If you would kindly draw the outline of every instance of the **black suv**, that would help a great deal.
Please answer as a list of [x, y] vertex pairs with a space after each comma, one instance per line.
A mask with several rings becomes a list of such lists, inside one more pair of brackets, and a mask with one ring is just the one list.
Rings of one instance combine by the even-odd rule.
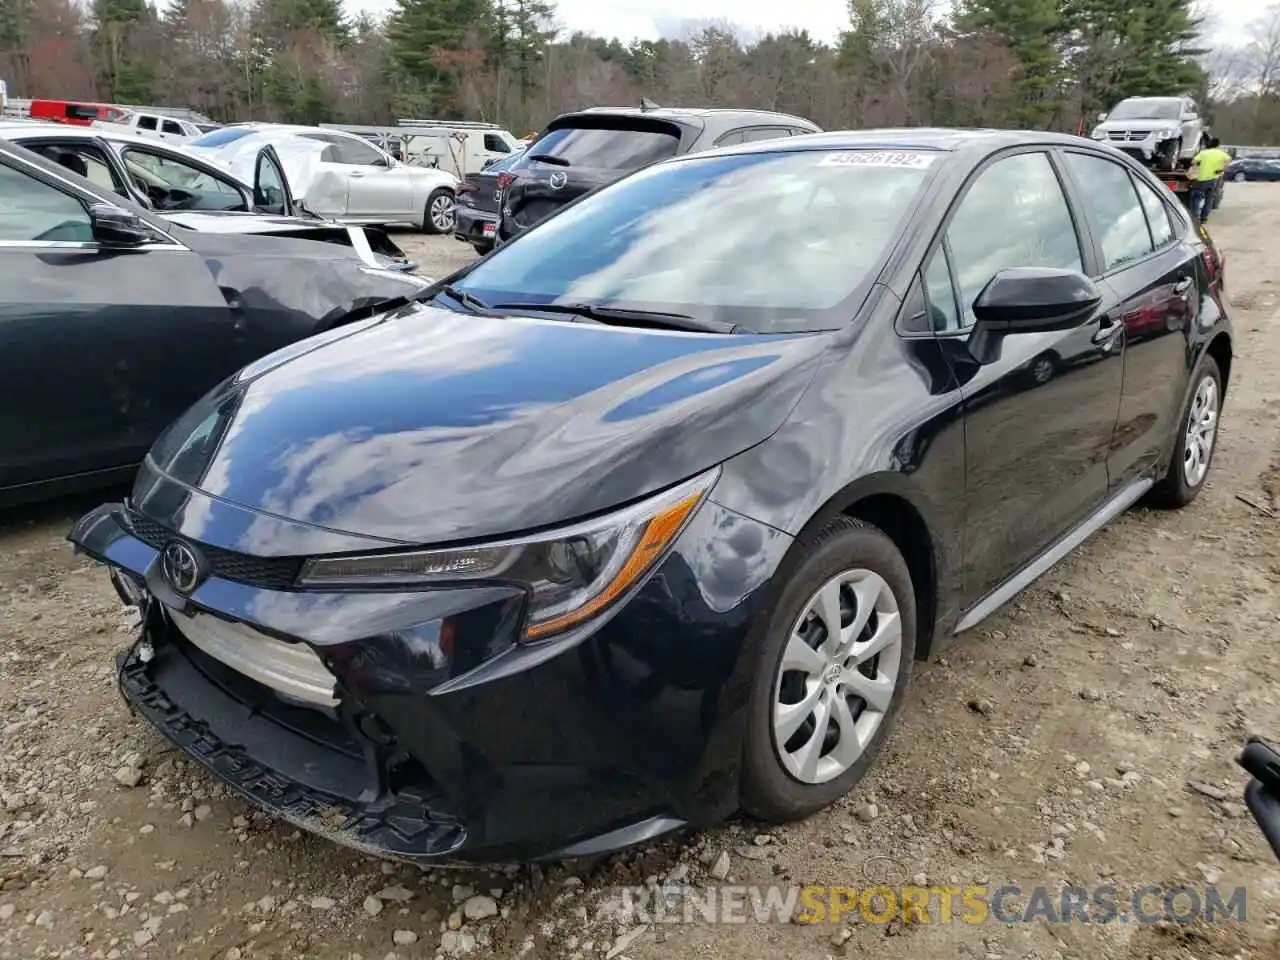
[[500, 212], [497, 243], [510, 240], [577, 198], [652, 163], [679, 155], [725, 146], [821, 132], [821, 128], [807, 119], [784, 114], [743, 109], [639, 107], [597, 107], [556, 117], [537, 140], [500, 179]]

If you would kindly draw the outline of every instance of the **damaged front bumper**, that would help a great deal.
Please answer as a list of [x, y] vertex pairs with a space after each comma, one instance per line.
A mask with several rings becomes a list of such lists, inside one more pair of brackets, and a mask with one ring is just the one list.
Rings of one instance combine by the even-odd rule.
[[[707, 605], [688, 555], [678, 550], [629, 604], [592, 634], [530, 647], [516, 642], [523, 599], [502, 585], [405, 593], [326, 593], [286, 589], [288, 558], [251, 557], [200, 543], [216, 572], [187, 597], [175, 593], [162, 572], [164, 549], [179, 533], [114, 503], [87, 514], [70, 534], [78, 548], [109, 565], [121, 598], [142, 610], [139, 636], [118, 661], [121, 690], [129, 704], [190, 757], [253, 803], [300, 827], [368, 853], [420, 861], [554, 859], [608, 852], [690, 824], [710, 824], [737, 807], [737, 776], [750, 658], [744, 657], [753, 602], [745, 597], [718, 612]], [[726, 520], [719, 507], [712, 503], [689, 532], [693, 543]], [[216, 529], [236, 507], [209, 499], [205, 519]]]

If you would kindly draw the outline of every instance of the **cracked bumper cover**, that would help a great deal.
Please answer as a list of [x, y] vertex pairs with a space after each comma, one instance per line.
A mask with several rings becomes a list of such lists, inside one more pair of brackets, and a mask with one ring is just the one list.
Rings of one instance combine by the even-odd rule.
[[[509, 587], [409, 593], [333, 594], [263, 589], [211, 577], [186, 600], [172, 593], [159, 574], [159, 549], [134, 535], [121, 504], [104, 506], [82, 519], [70, 536], [81, 550], [106, 563], [142, 597], [145, 659], [138, 644], [119, 656], [121, 690], [131, 706], [187, 755], [253, 803], [300, 827], [365, 852], [415, 860], [506, 860], [551, 859], [607, 852], [684, 826], [710, 824], [736, 808], [742, 722], [750, 676], [751, 622], [763, 591], [725, 580], [724, 558], [697, 550], [713, 530], [737, 523], [752, 545], [779, 561], [790, 539], [709, 502], [645, 586], [610, 617], [579, 635], [535, 646], [512, 643]], [[194, 611], [251, 626], [270, 636], [311, 646], [335, 676], [339, 702], [332, 710], [292, 701], [191, 644], [174, 623]], [[439, 642], [447, 620], [453, 643], [445, 664]]]

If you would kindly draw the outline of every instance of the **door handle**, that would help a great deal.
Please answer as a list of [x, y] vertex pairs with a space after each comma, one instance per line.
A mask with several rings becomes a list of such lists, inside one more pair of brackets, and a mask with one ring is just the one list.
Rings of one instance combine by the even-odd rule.
[[1176, 281], [1173, 288], [1173, 293], [1178, 296], [1185, 296], [1192, 286], [1193, 280], [1190, 276], [1184, 276]]
[[360, 178], [365, 176], [363, 171], [356, 170], [354, 171], [349, 171], [349, 176], [355, 178]]

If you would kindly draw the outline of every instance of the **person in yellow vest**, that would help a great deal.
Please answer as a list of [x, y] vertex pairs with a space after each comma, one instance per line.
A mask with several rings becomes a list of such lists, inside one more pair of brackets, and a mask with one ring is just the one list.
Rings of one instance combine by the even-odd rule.
[[1218, 182], [1232, 158], [1226, 151], [1221, 149], [1220, 140], [1215, 137], [1209, 140], [1206, 148], [1201, 150], [1193, 159], [1191, 167], [1190, 210], [1197, 223], [1202, 224], [1207, 221], [1213, 205], [1213, 198]]

